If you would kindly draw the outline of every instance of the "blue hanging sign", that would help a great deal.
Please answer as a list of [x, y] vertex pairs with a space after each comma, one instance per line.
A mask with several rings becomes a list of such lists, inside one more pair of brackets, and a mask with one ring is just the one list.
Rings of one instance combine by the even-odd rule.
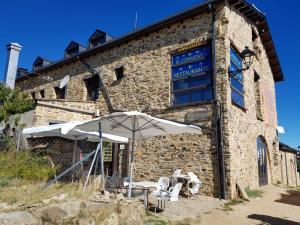
[[197, 62], [196, 62], [181, 66], [177, 67], [174, 67], [172, 70], [172, 78], [175, 79], [198, 75], [204, 74], [211, 71], [212, 70], [211, 59], [206, 59], [208, 60]]
[[211, 57], [211, 50], [210, 45], [204, 45], [206, 46], [199, 47], [183, 53], [173, 55], [172, 58], [172, 67], [183, 65], [195, 62], [204, 60]]

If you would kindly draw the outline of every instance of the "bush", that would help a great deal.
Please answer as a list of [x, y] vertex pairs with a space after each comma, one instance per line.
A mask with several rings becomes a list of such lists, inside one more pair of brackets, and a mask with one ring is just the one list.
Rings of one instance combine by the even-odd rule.
[[16, 149], [15, 143], [14, 142], [12, 138], [6, 135], [1, 134], [0, 137], [0, 152], [3, 151], [11, 151]]
[[20, 152], [0, 152], [0, 176], [1, 178], [5, 177], [22, 179], [26, 180], [35, 181], [46, 181], [55, 174], [57, 168], [53, 168], [45, 157], [37, 156], [27, 151], [22, 151]]

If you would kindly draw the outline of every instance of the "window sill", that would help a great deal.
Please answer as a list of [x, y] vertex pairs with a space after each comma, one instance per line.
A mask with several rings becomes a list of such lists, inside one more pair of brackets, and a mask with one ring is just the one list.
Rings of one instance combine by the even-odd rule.
[[244, 107], [243, 107], [232, 101], [232, 105], [236, 106], [238, 108], [244, 112], [246, 113], [247, 111], [248, 110]]
[[193, 106], [197, 106], [211, 104], [214, 102], [212, 101], [207, 101], [205, 102], [200, 102], [192, 103], [177, 105], [172, 105], [167, 108], [168, 109], [177, 109]]
[[261, 121], [265, 121], [264, 120], [262, 116], [257, 116], [257, 119]]

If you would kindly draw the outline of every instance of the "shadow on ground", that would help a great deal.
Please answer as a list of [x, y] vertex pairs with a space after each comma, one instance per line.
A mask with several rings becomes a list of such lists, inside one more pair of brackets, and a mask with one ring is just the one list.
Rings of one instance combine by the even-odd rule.
[[300, 225], [300, 223], [289, 220], [282, 218], [274, 217], [265, 215], [255, 214], [251, 214], [253, 215], [249, 215], [248, 218], [256, 220], [259, 220], [263, 223], [259, 223], [259, 225]]
[[281, 198], [277, 200], [274, 201], [277, 202], [287, 204], [298, 206], [300, 206], [300, 191], [294, 190], [289, 190], [288, 189], [287, 194], [281, 194]]

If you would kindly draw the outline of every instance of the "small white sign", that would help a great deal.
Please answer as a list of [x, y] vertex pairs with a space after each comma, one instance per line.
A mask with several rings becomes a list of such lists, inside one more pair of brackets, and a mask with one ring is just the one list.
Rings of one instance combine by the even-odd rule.
[[283, 126], [277, 126], [277, 129], [278, 133], [283, 134], [285, 133], [285, 130]]

